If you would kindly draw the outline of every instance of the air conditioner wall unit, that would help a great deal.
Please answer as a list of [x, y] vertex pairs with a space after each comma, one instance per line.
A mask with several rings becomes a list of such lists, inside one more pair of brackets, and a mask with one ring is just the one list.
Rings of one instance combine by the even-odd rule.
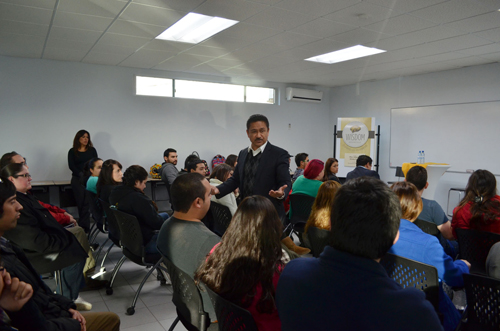
[[323, 100], [322, 99], [323, 92], [321, 91], [303, 89], [297, 88], [287, 87], [286, 90], [286, 99], [289, 101], [297, 101], [308, 102], [319, 103]]

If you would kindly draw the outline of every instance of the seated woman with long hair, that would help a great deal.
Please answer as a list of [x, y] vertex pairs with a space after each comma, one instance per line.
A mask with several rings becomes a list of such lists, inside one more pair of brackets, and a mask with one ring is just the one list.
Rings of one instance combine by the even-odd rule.
[[[437, 270], [439, 279], [451, 287], [464, 287], [463, 274], [469, 272], [470, 264], [464, 260], [458, 260], [454, 261], [450, 256], [446, 254], [437, 237], [431, 235], [423, 232], [420, 228], [413, 223], [417, 218], [423, 208], [423, 204], [418, 192], [416, 186], [408, 182], [398, 182], [390, 186], [398, 197], [400, 201], [402, 213], [399, 230], [399, 239], [391, 248], [388, 252], [397, 255], [420, 262], [434, 266]], [[440, 285], [439, 300], [439, 311], [444, 315], [444, 326], [445, 330], [455, 330], [460, 320], [460, 315], [448, 296], [444, 292]]]
[[495, 176], [490, 172], [486, 170], [476, 170], [470, 177], [465, 192], [465, 196], [459, 204], [454, 210], [451, 225], [454, 237], [456, 237], [455, 228], [470, 229], [474, 229], [483, 231], [492, 232], [500, 234], [500, 197], [497, 193], [497, 185]]
[[331, 229], [331, 225], [330, 218], [333, 201], [338, 190], [341, 186], [341, 184], [333, 180], [329, 180], [324, 182], [320, 187], [312, 208], [311, 213], [305, 226], [304, 233], [306, 233], [308, 228], [312, 226], [329, 231]]
[[339, 183], [340, 183], [340, 181], [336, 175], [337, 175], [339, 166], [338, 160], [335, 158], [328, 158], [325, 165], [324, 176], [322, 180], [325, 181], [329, 180], [333, 180]]
[[237, 164], [237, 155], [231, 154], [229, 155], [228, 155], [226, 159], [225, 164], [227, 164], [233, 168], [235, 168]]
[[[233, 168], [227, 164], [219, 164], [214, 168], [209, 181], [211, 185], [216, 186], [221, 184], [230, 178], [233, 174]], [[214, 195], [212, 195], [211, 200], [225, 206], [229, 208], [231, 215], [235, 214], [237, 208], [237, 204], [235, 195], [232, 191], [231, 193], [219, 199]]]
[[137, 217], [141, 230], [143, 238], [143, 242], [146, 254], [159, 254], [156, 245], [158, 234], [154, 232], [160, 229], [164, 222], [168, 217], [168, 213], [158, 213], [158, 209], [156, 205], [144, 192], [147, 183], [148, 173], [144, 168], [138, 165], [133, 165], [126, 169], [123, 178], [123, 185], [116, 186], [111, 192], [109, 199], [110, 204], [115, 205], [119, 210]]
[[117, 160], [108, 159], [102, 164], [102, 168], [100, 172], [96, 186], [97, 192], [97, 197], [109, 203], [109, 196], [113, 188], [121, 184], [123, 180], [122, 166]]
[[272, 203], [266, 198], [259, 196], [250, 196], [243, 200], [233, 218], [220, 243], [214, 247], [205, 262], [200, 266], [195, 274], [195, 280], [201, 281], [222, 297], [250, 311], [260, 331], [282, 330], [275, 302], [275, 291], [281, 271], [283, 267], [281, 246], [282, 224]]

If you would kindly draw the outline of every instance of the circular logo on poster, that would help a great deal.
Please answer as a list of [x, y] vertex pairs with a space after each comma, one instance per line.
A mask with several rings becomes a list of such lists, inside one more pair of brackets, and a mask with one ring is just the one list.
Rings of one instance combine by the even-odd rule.
[[351, 147], [356, 148], [363, 146], [368, 140], [369, 133], [368, 129], [364, 123], [355, 121], [346, 125], [342, 133], [342, 138], [347, 145]]

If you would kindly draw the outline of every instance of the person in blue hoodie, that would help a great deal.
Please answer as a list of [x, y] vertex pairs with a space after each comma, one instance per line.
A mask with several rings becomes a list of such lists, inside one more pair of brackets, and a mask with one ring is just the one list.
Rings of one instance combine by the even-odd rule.
[[[440, 283], [444, 282], [451, 287], [464, 287], [463, 273], [469, 273], [470, 263], [465, 260], [458, 260], [454, 261], [450, 256], [446, 254], [437, 237], [425, 233], [417, 226], [413, 223], [417, 218], [423, 208], [423, 204], [416, 186], [408, 182], [398, 182], [390, 186], [399, 198], [402, 210], [402, 218], [400, 224], [400, 234], [399, 241], [390, 248], [389, 253], [393, 254], [434, 266], [437, 270]], [[445, 330], [455, 330], [460, 320], [460, 315], [453, 304], [451, 300], [444, 292], [441, 284], [439, 296], [439, 311], [443, 314]]]

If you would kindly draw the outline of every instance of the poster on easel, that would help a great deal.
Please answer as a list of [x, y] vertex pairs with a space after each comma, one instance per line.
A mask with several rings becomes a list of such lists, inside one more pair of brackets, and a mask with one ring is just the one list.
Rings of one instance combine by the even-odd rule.
[[336, 149], [335, 158], [339, 160], [339, 168], [337, 176], [340, 177], [346, 177], [347, 173], [353, 170], [356, 166], [356, 161], [359, 155], [368, 155], [374, 160], [373, 165], [375, 165], [376, 155], [376, 135], [375, 131], [376, 127], [374, 117], [352, 117], [348, 118], [338, 118], [336, 137], [336, 146], [340, 146]]

